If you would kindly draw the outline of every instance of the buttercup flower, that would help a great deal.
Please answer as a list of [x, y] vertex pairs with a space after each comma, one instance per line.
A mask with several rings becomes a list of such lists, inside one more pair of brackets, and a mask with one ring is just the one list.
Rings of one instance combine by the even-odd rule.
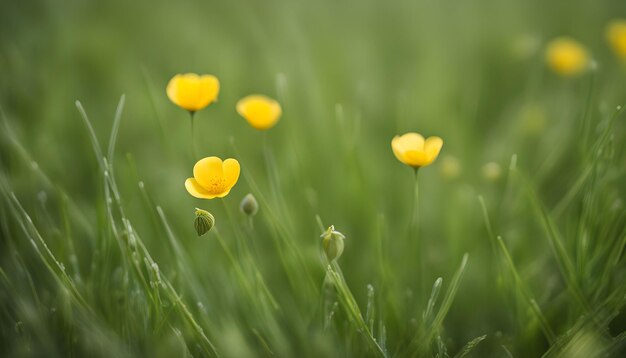
[[557, 38], [549, 43], [546, 50], [546, 60], [549, 67], [558, 74], [564, 76], [573, 76], [581, 73], [586, 70], [590, 63], [587, 51], [583, 46], [576, 41], [569, 38], [562, 37], [564, 38]]
[[223, 161], [217, 157], [214, 156], [201, 159], [194, 165], [193, 172], [193, 178], [188, 178], [185, 182], [185, 186], [188, 192], [194, 197], [207, 199], [220, 198], [228, 195], [233, 186], [237, 183], [240, 172], [240, 166], [237, 160], [230, 158]]
[[623, 60], [626, 60], [626, 20], [615, 20], [607, 26], [606, 35], [607, 39], [614, 52]]
[[281, 105], [276, 101], [268, 97], [261, 95], [250, 95], [239, 100], [236, 107], [237, 112], [250, 123], [249, 124], [256, 129], [261, 130], [266, 130], [272, 128], [277, 123], [282, 113]]
[[195, 112], [206, 107], [217, 99], [220, 87], [219, 81], [214, 75], [198, 75], [191, 72], [186, 74], [177, 74], [170, 80], [167, 86], [167, 95], [172, 102], [182, 108], [191, 112]]
[[439, 137], [434, 136], [430, 137], [425, 140], [421, 134], [411, 132], [400, 136], [395, 136], [391, 142], [392, 149], [394, 154], [399, 161], [411, 167], [418, 168], [429, 165], [437, 158], [443, 145], [443, 140]]

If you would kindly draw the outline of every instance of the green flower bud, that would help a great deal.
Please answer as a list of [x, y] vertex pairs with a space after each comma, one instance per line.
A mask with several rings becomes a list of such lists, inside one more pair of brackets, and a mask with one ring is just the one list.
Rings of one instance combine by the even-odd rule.
[[341, 233], [335, 230], [332, 224], [326, 231], [325, 233], [321, 235], [322, 241], [323, 249], [327, 258], [329, 262], [331, 262], [337, 259], [342, 255], [344, 248], [344, 242], [345, 236]]
[[240, 210], [245, 214], [250, 216], [254, 216], [258, 212], [259, 206], [257, 201], [253, 194], [249, 193], [242, 200], [240, 204]]
[[207, 211], [197, 208], [195, 212], [196, 216], [194, 223], [194, 226], [198, 236], [201, 236], [208, 232], [215, 224], [215, 220], [212, 214]]

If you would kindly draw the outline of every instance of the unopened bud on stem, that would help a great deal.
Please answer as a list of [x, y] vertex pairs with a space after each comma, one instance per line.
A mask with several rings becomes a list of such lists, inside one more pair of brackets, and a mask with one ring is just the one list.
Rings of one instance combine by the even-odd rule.
[[196, 217], [194, 221], [194, 227], [199, 237], [211, 230], [215, 223], [215, 220], [212, 214], [207, 211], [197, 208], [195, 212]]
[[256, 199], [253, 195], [252, 193], [248, 193], [242, 200], [240, 204], [240, 211], [249, 216], [255, 216], [258, 211], [259, 207], [258, 203]]
[[321, 235], [323, 247], [326, 256], [329, 262], [331, 262], [337, 259], [342, 255], [344, 248], [344, 242], [345, 236], [341, 233], [335, 230], [332, 224], [326, 231], [325, 233]]

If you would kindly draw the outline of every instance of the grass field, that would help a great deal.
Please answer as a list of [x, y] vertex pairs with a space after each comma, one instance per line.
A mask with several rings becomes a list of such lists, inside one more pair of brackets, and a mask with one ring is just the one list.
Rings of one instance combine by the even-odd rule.
[[[7, 357], [610, 357], [626, 356], [626, 146], [626, 21], [624, 1], [467, 0], [223, 1], [2, 1], [0, 11], [0, 356]], [[227, 196], [208, 200], [192, 197], [184, 185], [198, 159], [213, 156], [238, 160], [241, 176]], [[173, 103], [165, 92], [171, 78], [178, 73], [212, 74], [220, 80], [218, 100], [193, 115]], [[443, 138], [443, 148], [433, 163], [416, 171], [393, 156], [392, 139], [409, 131]], [[273, 129], [256, 130], [235, 110], [239, 99], [259, 93], [277, 100], [283, 112]], [[211, 213], [216, 223], [201, 237], [194, 229], [196, 207]], [[240, 211], [240, 203], [249, 192], [257, 199], [258, 213], [252, 216]]]

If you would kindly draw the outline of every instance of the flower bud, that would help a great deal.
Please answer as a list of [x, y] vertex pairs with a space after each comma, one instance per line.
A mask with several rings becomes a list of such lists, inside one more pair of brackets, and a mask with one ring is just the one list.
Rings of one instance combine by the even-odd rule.
[[196, 216], [194, 223], [194, 226], [198, 236], [201, 236], [208, 232], [215, 224], [215, 220], [212, 214], [207, 211], [200, 209], [196, 208], [195, 212]]
[[325, 233], [321, 235], [322, 239], [323, 249], [327, 258], [329, 262], [331, 262], [337, 259], [342, 255], [344, 248], [344, 242], [345, 236], [341, 233], [335, 230], [332, 224], [326, 231]]
[[253, 195], [252, 193], [248, 193], [242, 200], [240, 204], [240, 208], [241, 212], [247, 215], [252, 216], [256, 215], [258, 211], [259, 207], [258, 203], [256, 199]]

